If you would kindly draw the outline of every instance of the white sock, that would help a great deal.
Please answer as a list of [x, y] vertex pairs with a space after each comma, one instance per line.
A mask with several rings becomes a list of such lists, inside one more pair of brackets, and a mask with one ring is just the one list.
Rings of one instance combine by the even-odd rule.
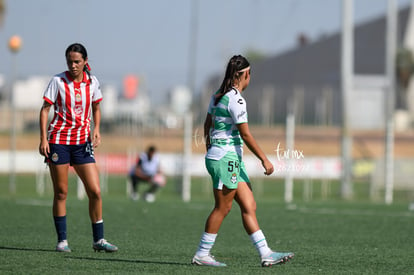
[[58, 242], [57, 246], [60, 247], [68, 246], [68, 244], [67, 240], [63, 240], [59, 242]]
[[202, 235], [196, 254], [199, 257], [201, 257], [209, 255], [210, 251], [214, 244], [217, 236], [217, 234], [213, 234], [204, 232]]
[[260, 230], [257, 231], [250, 235], [250, 238], [253, 244], [256, 248], [261, 258], [262, 257], [268, 255], [271, 251], [272, 250], [268, 247], [266, 239], [262, 231]]

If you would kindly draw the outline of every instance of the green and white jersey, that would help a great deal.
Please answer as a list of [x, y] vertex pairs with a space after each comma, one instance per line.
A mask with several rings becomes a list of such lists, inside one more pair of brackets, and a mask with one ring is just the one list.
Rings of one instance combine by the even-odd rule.
[[206, 158], [211, 159], [218, 160], [220, 159], [229, 152], [236, 152], [241, 158], [243, 154], [243, 142], [236, 125], [239, 124], [248, 122], [247, 115], [246, 101], [238, 90], [234, 88], [224, 95], [215, 106], [214, 103], [216, 95], [211, 96], [208, 112], [212, 117], [212, 125], [210, 131], [211, 146], [206, 154]]

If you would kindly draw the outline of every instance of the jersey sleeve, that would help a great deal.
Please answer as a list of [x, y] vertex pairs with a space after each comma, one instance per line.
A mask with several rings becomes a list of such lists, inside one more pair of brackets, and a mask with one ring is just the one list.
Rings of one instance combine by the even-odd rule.
[[54, 104], [57, 98], [59, 90], [58, 85], [58, 79], [57, 77], [53, 77], [50, 81], [44, 93], [43, 98], [46, 101], [51, 104]]
[[246, 101], [240, 95], [239, 97], [235, 97], [230, 101], [228, 106], [229, 112], [235, 124], [247, 123], [248, 122], [247, 115]]
[[143, 163], [147, 158], [147, 156], [145, 152], [140, 152], [142, 153], [139, 153], [137, 164], [137, 167], [141, 167]]
[[100, 87], [100, 84], [98, 80], [95, 76], [91, 76], [94, 89], [93, 91], [93, 95], [92, 100], [94, 103], [102, 101], [103, 97]]

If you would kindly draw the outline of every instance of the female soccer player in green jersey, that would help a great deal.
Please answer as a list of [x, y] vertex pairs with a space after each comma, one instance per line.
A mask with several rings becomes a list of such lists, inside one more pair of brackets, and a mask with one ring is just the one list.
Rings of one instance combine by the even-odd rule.
[[269, 175], [273, 173], [274, 169], [272, 164], [260, 148], [250, 132], [248, 125], [246, 102], [241, 94], [250, 83], [250, 64], [244, 56], [238, 55], [232, 57], [228, 63], [224, 79], [219, 89], [211, 98], [204, 126], [204, 134], [206, 142], [207, 152], [205, 159], [206, 167], [212, 178], [215, 203], [214, 208], [207, 219], [203, 233], [197, 250], [192, 260], [192, 264], [212, 266], [226, 266], [226, 264], [216, 261], [210, 253], [222, 222], [231, 209], [233, 200], [237, 202], [241, 210], [244, 227], [260, 256], [262, 266], [269, 266], [286, 262], [293, 257], [293, 253], [274, 252], [268, 246], [264, 235], [259, 226], [256, 216], [256, 203], [252, 191], [250, 182], [242, 159], [244, 142], [261, 162], [264, 169], [264, 174]]

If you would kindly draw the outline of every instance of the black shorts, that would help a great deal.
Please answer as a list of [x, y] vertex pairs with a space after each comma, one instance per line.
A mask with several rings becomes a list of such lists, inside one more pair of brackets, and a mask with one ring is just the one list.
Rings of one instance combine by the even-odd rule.
[[94, 153], [93, 148], [91, 142], [87, 142], [87, 143], [79, 145], [69, 145], [53, 144], [49, 144], [50, 152], [48, 157], [45, 157], [45, 162], [52, 163], [57, 165], [70, 163], [70, 165], [82, 164], [91, 163], [95, 163]]

